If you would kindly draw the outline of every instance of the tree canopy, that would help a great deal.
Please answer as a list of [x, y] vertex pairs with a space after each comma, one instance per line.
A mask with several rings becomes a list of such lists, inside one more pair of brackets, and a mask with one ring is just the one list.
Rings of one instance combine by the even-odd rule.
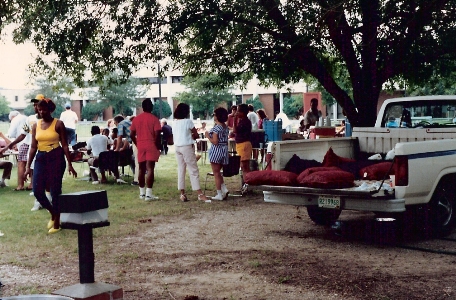
[[103, 81], [97, 85], [98, 86], [88, 93], [89, 99], [96, 100], [101, 103], [93, 107], [103, 109], [107, 108], [110, 106], [113, 108], [114, 114], [120, 114], [125, 116], [133, 114], [132, 108], [138, 107], [142, 103], [137, 99], [145, 97], [147, 86], [145, 83], [138, 78], [131, 77], [123, 81], [123, 76], [116, 71], [105, 76]]
[[254, 96], [256, 97], [252, 97], [248, 99], [247, 99], [245, 103], [248, 104], [252, 104], [255, 112], [259, 109], [263, 108], [263, 105], [258, 95]]
[[[60, 78], [55, 80], [51, 80], [46, 78], [39, 78], [35, 80], [35, 85], [39, 88], [26, 95], [26, 99], [31, 99], [35, 98], [37, 94], [43, 94], [46, 98], [50, 98], [56, 105], [56, 110], [52, 113], [52, 117], [59, 118], [61, 113], [65, 110], [64, 108], [65, 104], [72, 102], [69, 96], [74, 90], [75, 86], [70, 78]], [[35, 114], [35, 110], [30, 102], [29, 104], [24, 110], [24, 114], [29, 115]]]
[[10, 111], [9, 104], [5, 96], [1, 95], [0, 96], [0, 120], [3, 121], [8, 121], [8, 115]]
[[220, 88], [217, 84], [213, 84], [219, 80], [218, 75], [211, 74], [195, 77], [186, 76], [181, 82], [188, 90], [176, 94], [176, 98], [181, 102], [183, 102], [192, 106], [192, 112], [194, 117], [204, 119], [209, 119], [213, 112], [213, 110], [221, 104], [225, 103], [234, 98], [234, 95], [230, 93], [228, 89]]
[[[171, 116], [172, 112], [170, 105], [169, 106], [168, 102], [158, 99], [157, 99], [154, 104], [152, 112], [153, 116], [154, 115], [158, 118], [168, 118]], [[160, 104], [161, 106], [161, 116], [160, 113]]]
[[[218, 0], [118, 1], [93, 0], [89, 1], [54, 1], [8, 0], [0, 18], [3, 24], [14, 21], [19, 25], [15, 33], [15, 42], [32, 40], [43, 55], [56, 54], [53, 69], [70, 74], [81, 82], [88, 69], [100, 82], [105, 74], [121, 69], [127, 77], [137, 68], [162, 60], [164, 70], [167, 66], [165, 58], [169, 58], [189, 76], [218, 73], [220, 82], [227, 86], [241, 79], [246, 80], [256, 75], [264, 85], [294, 82], [311, 75], [343, 107], [353, 125], [364, 126], [374, 125], [379, 94], [386, 84], [399, 81], [408, 84], [424, 83], [436, 71], [442, 77], [454, 70], [454, 65], [448, 63], [456, 60], [456, 0], [418, 0], [410, 1], [388, 0], [339, 0], [321, 1], [235, 0], [227, 2]], [[348, 94], [341, 82], [348, 78], [340, 78], [340, 74], [347, 74], [353, 95]], [[39, 71], [47, 67], [43, 58], [38, 56]], [[346, 72], [338, 72], [334, 67], [341, 68]]]

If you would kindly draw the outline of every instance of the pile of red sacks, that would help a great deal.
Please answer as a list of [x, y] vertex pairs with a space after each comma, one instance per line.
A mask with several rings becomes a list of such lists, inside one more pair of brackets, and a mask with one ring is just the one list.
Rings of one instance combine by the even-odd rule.
[[353, 187], [355, 179], [378, 180], [382, 180], [388, 176], [394, 174], [391, 161], [374, 161], [359, 163], [352, 159], [341, 157], [335, 154], [331, 147], [326, 154], [321, 166], [307, 168], [303, 170], [298, 174], [290, 171], [281, 171], [271, 170], [255, 171], [247, 173], [244, 178], [245, 182], [250, 185], [265, 185], [288, 186], [297, 186], [317, 188], [328, 188], [337, 189]]

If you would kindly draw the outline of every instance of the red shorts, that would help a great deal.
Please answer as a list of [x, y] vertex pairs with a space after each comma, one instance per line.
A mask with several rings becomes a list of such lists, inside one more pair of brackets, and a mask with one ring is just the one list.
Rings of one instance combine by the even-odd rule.
[[138, 152], [138, 162], [151, 161], [157, 162], [159, 158], [160, 154], [160, 153], [156, 147], [154, 146], [150, 147], [139, 147], [137, 148]]

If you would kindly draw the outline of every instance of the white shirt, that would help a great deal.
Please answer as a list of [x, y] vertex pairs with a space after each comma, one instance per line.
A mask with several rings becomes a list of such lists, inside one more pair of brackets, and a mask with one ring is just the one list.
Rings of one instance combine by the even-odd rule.
[[254, 112], [250, 112], [247, 114], [247, 118], [251, 121], [252, 125], [252, 130], [258, 130], [258, 125], [259, 119], [258, 115]]
[[191, 145], [195, 142], [193, 138], [192, 139], [191, 129], [195, 128], [195, 126], [192, 120], [188, 119], [183, 119], [179, 120], [175, 119], [174, 121], [173, 119], [173, 133], [174, 145], [177, 146], [182, 146]]
[[280, 119], [282, 120], [282, 129], [286, 129], [290, 124], [291, 126], [291, 122], [286, 114], [282, 112], [281, 112], [276, 116], [275, 121], [276, 121]]
[[75, 129], [76, 129], [76, 122], [78, 121], [78, 117], [76, 113], [73, 111], [69, 109], [61, 113], [60, 118], [60, 119], [64, 124], [66, 128]]
[[108, 143], [108, 139], [105, 135], [97, 134], [93, 136], [87, 141], [87, 148], [88, 150], [92, 150], [92, 153], [93, 157], [98, 157], [101, 152], [107, 151]]
[[[22, 128], [27, 124], [27, 116], [20, 114], [19, 114], [12, 119], [8, 132], [8, 136], [13, 139], [15, 139], [21, 135]], [[17, 144], [17, 148], [19, 149], [19, 148], [24, 142], [24, 140]]]
[[23, 134], [26, 136], [24, 140], [23, 139], [24, 143], [31, 145], [32, 139], [32, 131], [33, 125], [37, 123], [37, 119], [36, 115], [31, 115], [27, 117], [26, 126], [23, 126], [21, 130], [21, 134]]

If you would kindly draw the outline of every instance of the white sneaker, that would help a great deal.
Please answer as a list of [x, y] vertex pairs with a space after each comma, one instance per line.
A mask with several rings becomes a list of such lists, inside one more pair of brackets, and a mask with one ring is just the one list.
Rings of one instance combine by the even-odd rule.
[[29, 196], [30, 194], [30, 196], [34, 196], [33, 190], [32, 192], [30, 192]]
[[92, 184], [95, 185], [99, 184], [101, 182], [97, 181], [92, 181]]
[[150, 196], [145, 196], [145, 199], [143, 200], [148, 201], [158, 200], [159, 198], [159, 197], [152, 195]]
[[226, 200], [228, 196], [229, 192], [229, 190], [224, 186], [222, 186], [222, 190], [223, 200]]
[[139, 197], [141, 199], [145, 199], [145, 195], [144, 194], [140, 194]]
[[119, 184], [126, 184], [127, 182], [119, 178], [120, 179], [118, 179], [115, 181]]
[[37, 211], [41, 209], [42, 208], [39, 202], [35, 200], [34, 206], [32, 207], [31, 211]]
[[216, 200], [220, 201], [224, 200], [222, 195], [217, 195], [219, 194], [215, 195], [217, 196], [211, 197], [211, 200]]

